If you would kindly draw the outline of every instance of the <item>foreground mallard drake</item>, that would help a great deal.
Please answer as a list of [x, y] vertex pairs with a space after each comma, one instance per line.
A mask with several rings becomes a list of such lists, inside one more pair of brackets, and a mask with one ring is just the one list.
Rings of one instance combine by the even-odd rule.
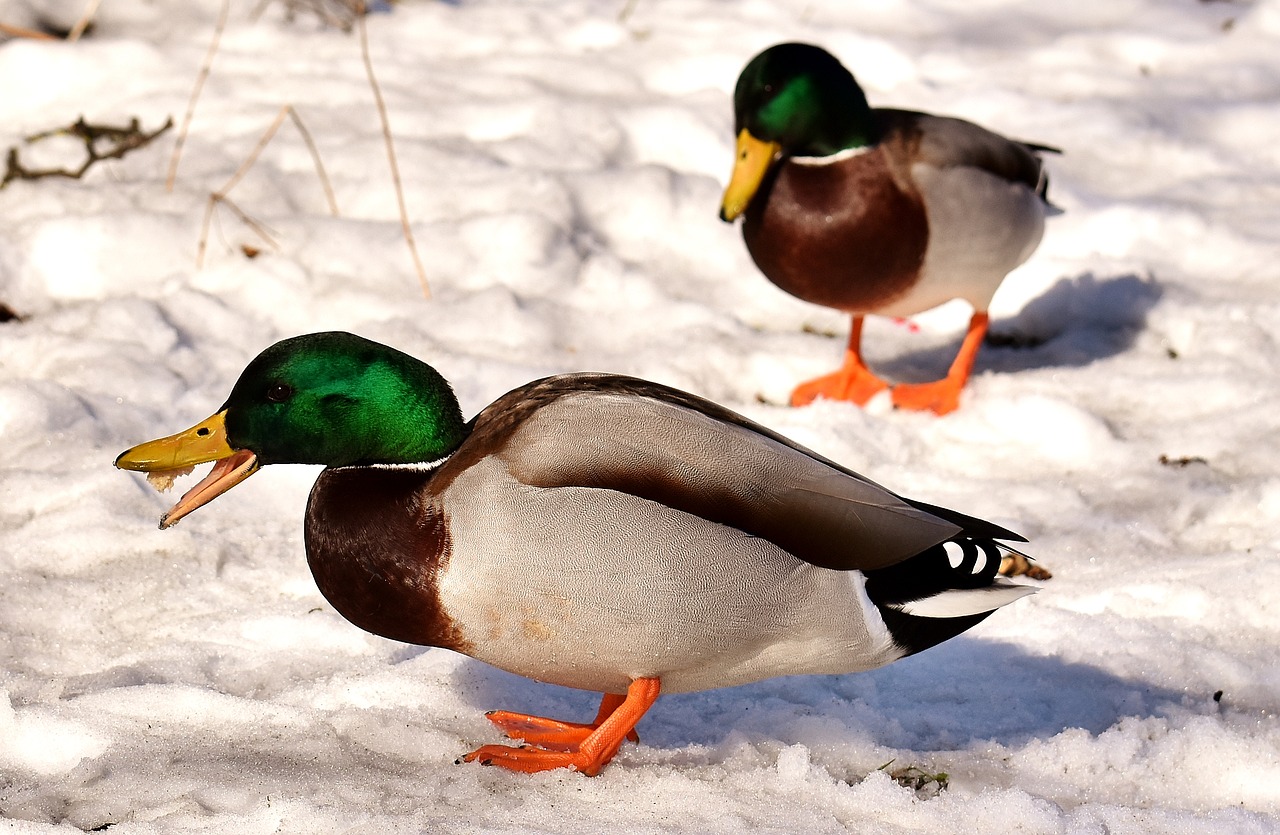
[[318, 587], [339, 613], [364, 630], [395, 640], [452, 649], [531, 679], [604, 693], [598, 717], [585, 725], [497, 711], [488, 718], [527, 747], [485, 745], [465, 757], [527, 773], [566, 766], [594, 775], [615, 753], [659, 694], [735, 685], [781, 675], [849, 672], [873, 669], [953, 637], [1032, 589], [996, 577], [1002, 541], [1022, 538], [996, 525], [899, 496], [715, 404], [671, 388], [629, 377], [587, 373], [548, 377], [505, 394], [465, 425], [450, 386], [433, 368], [392, 348], [343, 332], [289, 338], [267, 349], [248, 365], [218, 413], [186, 431], [127, 450], [115, 465], [164, 477], [209, 460], [216, 466], [160, 520], [166, 528], [270, 463], [325, 463], [311, 494], [305, 518], [305, 550]]
[[840, 370], [800, 385], [792, 394], [792, 405], [805, 405], [820, 397], [864, 403], [889, 386], [866, 367], [860, 352], [863, 317], [868, 313], [905, 317], [959, 298], [975, 309], [961, 347], [944, 380], [891, 387], [894, 406], [945, 413], [955, 410], [988, 325], [987, 307], [1005, 275], [1028, 258], [1041, 240], [1047, 208], [1045, 175], [1038, 153], [1053, 148], [1013, 141], [963, 120], [901, 110], [870, 108], [859, 85], [834, 56], [813, 44], [789, 43], [772, 46], [751, 60], [740, 75], [734, 96], [737, 160], [721, 206], [721, 218], [730, 222], [743, 214], [743, 236], [753, 260], [770, 281], [801, 299], [845, 311], [853, 316], [845, 362]]

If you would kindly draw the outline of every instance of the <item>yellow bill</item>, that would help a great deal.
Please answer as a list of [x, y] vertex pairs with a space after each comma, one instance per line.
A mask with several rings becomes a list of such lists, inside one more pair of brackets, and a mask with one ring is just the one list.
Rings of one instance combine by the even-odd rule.
[[147, 473], [149, 481], [159, 489], [167, 482], [171, 484], [172, 478], [190, 471], [193, 466], [211, 461], [216, 462], [209, 474], [184, 495], [160, 520], [160, 529], [168, 528], [192, 511], [206, 504], [246, 479], [259, 469], [259, 463], [253, 451], [232, 449], [226, 438], [225, 412], [219, 412], [189, 429], [170, 436], [138, 445], [121, 454], [114, 463], [118, 468]]
[[781, 145], [776, 142], [766, 142], [755, 138], [744, 128], [737, 136], [735, 163], [730, 181], [724, 193], [720, 215], [722, 220], [730, 223], [745, 211], [775, 159], [781, 151]]

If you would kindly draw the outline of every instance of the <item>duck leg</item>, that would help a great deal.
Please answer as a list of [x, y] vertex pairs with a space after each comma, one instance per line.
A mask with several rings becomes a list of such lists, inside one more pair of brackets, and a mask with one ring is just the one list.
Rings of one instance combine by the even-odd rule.
[[[598, 713], [594, 721], [590, 723], [565, 722], [548, 718], [505, 711], [489, 711], [485, 717], [499, 727], [506, 736], [544, 749], [560, 751], [573, 751], [618, 708], [624, 703], [625, 697], [618, 694], [604, 694]], [[638, 734], [633, 730], [627, 734], [626, 740], [639, 743]]]
[[843, 366], [833, 373], [807, 381], [796, 387], [791, 396], [791, 405], [796, 407], [810, 404], [819, 397], [829, 399], [850, 401], [862, 406], [879, 392], [888, 388], [888, 384], [876, 376], [865, 364], [861, 356], [860, 347], [863, 315], [853, 315], [849, 340]]
[[979, 349], [988, 327], [989, 319], [987, 312], [979, 311], [973, 314], [961, 346], [947, 374], [943, 379], [923, 384], [902, 384], [892, 387], [892, 399], [895, 407], [914, 410], [930, 410], [939, 415], [944, 415], [958, 408], [960, 394], [971, 373]]
[[491, 714], [489, 719], [505, 729], [507, 718], [516, 717], [530, 720], [535, 732], [554, 734], [553, 744], [570, 748], [563, 750], [535, 747], [514, 748], [501, 745], [486, 745], [464, 756], [465, 762], [475, 761], [525, 773], [532, 773], [558, 768], [573, 768], [589, 776], [594, 776], [615, 756], [623, 741], [633, 734], [635, 726], [660, 695], [660, 679], [643, 677], [632, 682], [625, 697], [605, 697], [600, 712], [604, 718], [578, 742], [568, 739], [578, 733], [580, 727], [564, 722], [564, 733], [558, 733], [549, 726], [562, 724], [537, 717], [522, 717], [518, 714], [507, 714], [500, 720], [493, 719], [496, 714]]

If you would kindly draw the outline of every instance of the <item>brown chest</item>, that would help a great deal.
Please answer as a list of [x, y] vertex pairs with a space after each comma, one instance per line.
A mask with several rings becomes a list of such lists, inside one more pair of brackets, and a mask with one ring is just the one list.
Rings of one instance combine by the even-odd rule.
[[806, 301], [854, 313], [874, 311], [908, 292], [918, 279], [928, 241], [928, 225], [919, 194], [903, 187], [893, 176], [883, 153], [876, 149], [822, 165], [784, 161], [767, 178], [747, 211], [742, 231], [749, 251], [762, 273], [782, 289]]
[[437, 588], [438, 577], [450, 558], [451, 544], [446, 519], [440, 510], [424, 498], [430, 472], [377, 468], [349, 468], [323, 471], [312, 492], [307, 511], [305, 537], [308, 561], [319, 590], [338, 612], [361, 629], [394, 640], [466, 651], [465, 642], [441, 605]]

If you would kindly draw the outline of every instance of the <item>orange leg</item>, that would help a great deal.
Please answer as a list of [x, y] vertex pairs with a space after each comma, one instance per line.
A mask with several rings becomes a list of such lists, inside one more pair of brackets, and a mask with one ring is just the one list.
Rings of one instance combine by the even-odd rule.
[[892, 387], [892, 399], [895, 407], [914, 410], [930, 410], [939, 415], [944, 415], [958, 408], [960, 394], [971, 373], [979, 349], [988, 327], [989, 318], [987, 312], [975, 312], [971, 318], [968, 329], [958, 353], [944, 379], [922, 384], [902, 384]]
[[[506, 736], [549, 750], [562, 751], [573, 751], [619, 707], [624, 703], [625, 697], [617, 694], [604, 694], [600, 708], [594, 721], [590, 723], [564, 722], [548, 718], [504, 711], [489, 711], [485, 717], [499, 727]], [[633, 730], [627, 734], [626, 740], [639, 743], [639, 735]]]
[[[528, 747], [516, 748], [500, 745], [486, 745], [464, 756], [465, 762], [475, 761], [525, 773], [533, 773], [558, 768], [573, 768], [589, 776], [594, 776], [615, 756], [623, 741], [633, 734], [635, 726], [660, 695], [660, 679], [643, 678], [632, 681], [625, 698], [606, 696], [601, 706], [598, 725], [576, 743], [566, 738], [569, 733], [576, 736], [577, 726], [564, 722], [567, 734], [556, 734], [552, 744], [570, 746], [568, 750]], [[542, 732], [552, 729], [539, 723], [560, 724], [537, 717], [521, 717], [535, 721], [529, 723]], [[491, 720], [505, 728], [506, 717], [519, 717], [519, 714], [506, 714], [502, 721], [492, 720], [496, 714], [490, 714]]]
[[791, 394], [791, 405], [796, 407], [810, 404], [819, 397], [830, 399], [850, 401], [862, 406], [879, 392], [888, 388], [887, 384], [868, 369], [861, 356], [860, 347], [863, 315], [853, 315], [849, 340], [842, 368], [832, 373], [800, 384]]

